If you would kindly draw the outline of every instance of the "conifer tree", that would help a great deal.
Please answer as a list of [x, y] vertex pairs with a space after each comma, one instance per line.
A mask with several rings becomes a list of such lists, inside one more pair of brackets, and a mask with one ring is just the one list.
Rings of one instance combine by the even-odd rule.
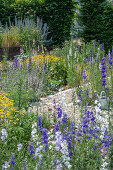
[[40, 8], [40, 13], [38, 9], [38, 11], [37, 15], [42, 18], [43, 21], [46, 22], [49, 28], [51, 33], [49, 35], [48, 39], [52, 38], [54, 42], [54, 44], [60, 45], [66, 40], [70, 39], [71, 26], [73, 22], [74, 16], [74, 1], [72, 0], [53, 0], [45, 0], [45, 2]]
[[81, 35], [84, 39], [85, 42], [89, 42], [91, 40], [100, 40], [100, 42], [105, 44], [105, 50], [107, 54], [109, 47], [111, 50], [111, 48], [113, 44], [113, 26], [112, 22], [113, 14], [113, 7], [111, 3], [105, 0], [80, 0], [80, 6], [81, 4], [80, 13], [78, 16], [79, 20], [79, 24], [84, 27]]

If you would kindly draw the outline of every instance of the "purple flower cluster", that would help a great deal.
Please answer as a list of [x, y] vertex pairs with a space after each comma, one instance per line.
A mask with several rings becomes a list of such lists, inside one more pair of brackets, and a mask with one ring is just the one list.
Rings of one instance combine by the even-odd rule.
[[58, 117], [56, 118], [61, 118], [62, 114], [62, 110], [59, 106], [57, 109], [57, 111]]
[[87, 97], [89, 94], [89, 89], [87, 88], [86, 93]]
[[106, 69], [105, 62], [105, 58], [102, 58], [101, 62], [102, 68], [101, 70], [102, 74], [102, 86], [106, 86], [106, 74], [105, 74], [107, 70]]
[[70, 126], [70, 129], [71, 131], [75, 129], [74, 128], [75, 122], [72, 122]]
[[109, 68], [110, 70], [111, 68], [111, 67], [113, 63], [113, 58], [110, 53], [110, 49], [108, 55]]
[[[10, 165], [11, 164], [14, 166], [16, 164], [14, 154], [12, 154]], [[11, 170], [15, 169], [13, 168], [15, 167], [11, 167]]]
[[83, 75], [82, 73], [83, 76], [84, 81], [87, 77], [86, 72], [87, 71], [83, 70]]
[[59, 131], [59, 125], [60, 124], [56, 123], [55, 128], [55, 132]]
[[65, 124], [66, 124], [67, 118], [67, 114], [64, 114], [62, 119], [62, 123]]
[[70, 132], [66, 132], [64, 135], [64, 140], [66, 140], [68, 145], [68, 150], [69, 156], [71, 159], [73, 154], [72, 151], [72, 136]]
[[45, 149], [44, 149], [45, 151], [48, 147], [48, 140], [47, 129], [43, 128], [42, 135], [42, 141], [43, 139], [42, 143], [45, 145]]
[[92, 49], [90, 49], [90, 53], [92, 56]]
[[29, 143], [29, 149], [30, 155], [31, 157], [33, 153], [34, 155], [34, 150], [33, 143]]
[[38, 117], [38, 127], [40, 128], [40, 132], [43, 128], [42, 127], [42, 119], [40, 115]]
[[98, 127], [96, 125], [95, 118], [93, 114], [93, 112], [87, 111], [87, 113], [84, 113], [82, 124], [79, 124], [78, 129], [76, 132], [78, 142], [79, 140], [79, 142], [83, 139], [81, 137], [85, 136], [84, 135], [84, 133], [87, 137], [87, 139], [89, 139], [93, 137], [95, 138], [99, 138], [98, 133], [100, 132]]
[[102, 43], [102, 47], [100, 47], [100, 51], [101, 50], [103, 49], [104, 51], [104, 43]]
[[113, 135], [109, 135], [107, 130], [105, 130], [103, 140], [102, 138], [101, 143], [102, 145], [100, 149], [99, 150], [103, 153], [101, 154], [103, 158], [104, 157], [105, 157], [108, 152], [108, 149], [110, 149], [112, 144], [113, 139]]
[[82, 90], [80, 89], [78, 93], [78, 99], [82, 101], [82, 97], [81, 94]]
[[89, 64], [89, 60], [85, 58], [84, 63], [85, 64], [87, 64], [87, 61]]

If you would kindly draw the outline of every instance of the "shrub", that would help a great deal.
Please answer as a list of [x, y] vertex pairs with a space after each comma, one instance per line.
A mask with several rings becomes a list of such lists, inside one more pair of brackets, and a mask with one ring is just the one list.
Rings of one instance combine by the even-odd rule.
[[69, 40], [70, 38], [71, 24], [72, 26], [74, 15], [74, 2], [71, 0], [66, 0], [62, 2], [63, 1], [56, 0], [54, 1], [50, 0], [46, 0], [45, 3], [43, 3], [39, 11], [39, 13], [37, 13], [38, 16], [42, 18], [44, 22], [46, 21], [48, 25], [51, 32], [51, 33], [48, 37], [48, 38], [52, 37], [55, 45], [61, 45], [65, 40]]
[[89, 42], [91, 40], [95, 40], [93, 39], [100, 40], [101, 44], [102, 42], [105, 43], [105, 50], [107, 54], [109, 47], [111, 50], [111, 48], [113, 44], [113, 28], [112, 24], [113, 12], [113, 8], [110, 2], [105, 2], [105, 0], [98, 1], [92, 1], [80, 0], [81, 6], [79, 17], [79, 21], [82, 26], [84, 26], [83, 29], [81, 36], [84, 38], [85, 42]]

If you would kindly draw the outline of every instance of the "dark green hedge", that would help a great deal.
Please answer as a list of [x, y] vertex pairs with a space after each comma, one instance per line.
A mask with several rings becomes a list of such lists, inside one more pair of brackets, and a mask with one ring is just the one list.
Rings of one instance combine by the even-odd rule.
[[60, 0], [46, 0], [45, 2], [40, 9], [39, 13], [37, 13], [38, 16], [42, 18], [45, 23], [46, 21], [49, 28], [50, 28], [51, 34], [49, 36], [50, 39], [51, 35], [55, 43], [53, 44], [56, 44], [61, 45], [63, 41], [70, 39], [70, 34], [71, 26], [73, 22], [74, 16], [74, 4], [73, 0], [64, 0], [66, 1]]
[[7, 23], [9, 23], [9, 15], [12, 21], [13, 22], [14, 22], [15, 14], [16, 14], [14, 9], [15, 8], [11, 7], [11, 4], [15, 3], [14, 2], [14, 0], [9, 0], [11, 1], [7, 0], [0, 0], [0, 20], [3, 26], [4, 25]]
[[109, 48], [110, 49], [111, 49], [113, 45], [113, 24], [112, 20], [113, 16], [113, 7], [112, 3], [108, 2], [105, 0], [88, 0], [90, 1], [84, 0], [80, 0], [81, 7], [79, 16], [79, 24], [82, 26], [84, 26], [83, 29], [81, 36], [84, 38], [85, 42], [89, 42], [91, 40], [95, 40], [93, 39], [100, 40], [100, 42], [105, 44], [105, 52], [107, 53]]

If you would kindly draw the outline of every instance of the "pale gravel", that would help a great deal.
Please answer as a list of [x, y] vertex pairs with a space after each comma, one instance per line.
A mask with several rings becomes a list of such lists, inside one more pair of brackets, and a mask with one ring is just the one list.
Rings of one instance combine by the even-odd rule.
[[42, 97], [38, 103], [33, 103], [32, 106], [32, 110], [31, 107], [29, 107], [28, 112], [33, 111], [31, 112], [37, 113], [38, 110], [38, 114], [45, 114], [50, 115], [55, 112], [57, 111], [54, 109], [54, 105], [55, 106], [53, 101], [55, 100], [56, 104], [56, 108], [59, 106], [57, 105], [61, 106], [62, 110], [63, 113], [67, 113], [68, 117], [74, 121], [77, 121], [77, 123], [80, 119], [80, 110], [79, 106], [76, 105], [75, 108], [76, 106], [75, 110], [75, 114], [74, 111], [74, 105], [72, 99], [73, 91], [75, 95], [76, 100], [75, 98], [76, 103], [78, 101], [76, 93], [74, 88], [71, 88], [66, 90], [60, 89], [60, 91], [59, 92], [53, 95], [49, 95], [45, 97]]

